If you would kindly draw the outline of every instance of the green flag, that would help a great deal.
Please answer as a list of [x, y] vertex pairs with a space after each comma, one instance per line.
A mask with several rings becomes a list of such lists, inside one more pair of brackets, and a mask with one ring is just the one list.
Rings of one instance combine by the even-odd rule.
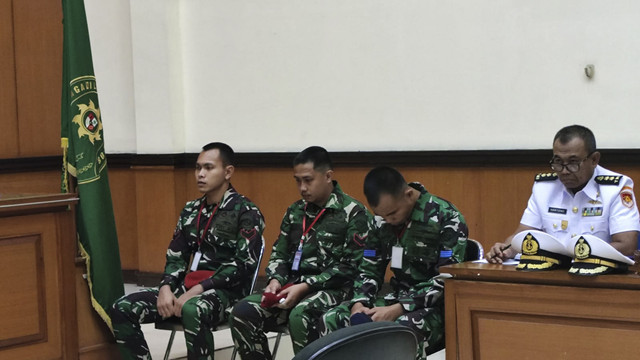
[[94, 308], [111, 329], [109, 309], [116, 299], [124, 294], [117, 236], [107, 172], [107, 163], [104, 148], [103, 132], [95, 78], [93, 68], [88, 29], [83, 0], [63, 0], [63, 69], [61, 131], [63, 154], [62, 192], [69, 192], [69, 181], [68, 174], [76, 178], [77, 192], [80, 200], [76, 209], [76, 222], [79, 251], [86, 262], [87, 278], [91, 294], [91, 302]]

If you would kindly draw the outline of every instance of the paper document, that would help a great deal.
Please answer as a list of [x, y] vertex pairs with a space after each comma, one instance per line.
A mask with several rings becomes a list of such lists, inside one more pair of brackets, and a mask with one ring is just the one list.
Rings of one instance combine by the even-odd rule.
[[[504, 261], [503, 261], [502, 265], [517, 265], [519, 264], [519, 260], [517, 259], [508, 259]], [[487, 263], [489, 262], [485, 259], [483, 259], [479, 260], [473, 261], [473, 263]]]
[[[502, 265], [518, 265], [521, 254], [519, 253], [512, 259], [508, 259], [503, 261]], [[473, 263], [487, 263], [489, 262], [485, 259], [483, 259], [479, 260], [473, 261]]]

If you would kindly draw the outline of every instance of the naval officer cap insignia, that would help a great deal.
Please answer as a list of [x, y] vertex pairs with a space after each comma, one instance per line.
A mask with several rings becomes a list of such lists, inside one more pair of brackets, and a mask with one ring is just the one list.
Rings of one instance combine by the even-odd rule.
[[531, 271], [548, 270], [559, 268], [568, 268], [571, 263], [571, 253], [567, 250], [565, 245], [553, 236], [541, 231], [535, 230], [525, 230], [515, 235], [512, 240], [512, 247], [517, 251], [521, 253], [520, 261], [515, 270]]
[[572, 274], [590, 276], [611, 273], [623, 273], [627, 271], [629, 265], [635, 264], [631, 259], [625, 256], [614, 248], [607, 242], [593, 235], [579, 235], [572, 238], [569, 246], [574, 252], [574, 261], [568, 272]]

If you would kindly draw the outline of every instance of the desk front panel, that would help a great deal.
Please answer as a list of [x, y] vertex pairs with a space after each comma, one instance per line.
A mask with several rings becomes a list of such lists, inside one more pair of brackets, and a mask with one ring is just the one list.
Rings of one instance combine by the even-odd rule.
[[19, 217], [5, 217], [0, 219], [0, 288], [4, 290], [0, 303], [0, 317], [2, 325], [0, 332], [0, 359], [62, 359], [64, 352], [63, 344], [64, 328], [60, 325], [64, 320], [61, 316], [63, 294], [61, 275], [58, 258], [60, 254], [57, 244], [57, 232], [55, 216], [51, 214], [38, 214]]
[[453, 279], [446, 282], [447, 340], [447, 359], [506, 359], [514, 357], [521, 359], [631, 359], [639, 356], [635, 345], [640, 337], [640, 291], [613, 289], [457, 280]]

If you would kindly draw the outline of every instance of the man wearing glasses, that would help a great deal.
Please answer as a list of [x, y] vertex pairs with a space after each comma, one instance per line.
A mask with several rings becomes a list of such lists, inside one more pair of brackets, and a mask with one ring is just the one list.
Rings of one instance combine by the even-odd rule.
[[490, 263], [499, 263], [516, 255], [514, 249], [508, 247], [514, 235], [525, 230], [541, 230], [550, 234], [562, 241], [567, 243], [573, 235], [590, 234], [605, 240], [624, 255], [632, 255], [637, 246], [638, 232], [640, 228], [640, 219], [633, 189], [633, 182], [630, 178], [599, 166], [600, 154], [596, 149], [596, 142], [593, 133], [588, 128], [578, 125], [563, 127], [555, 136], [553, 144], [553, 156], [549, 164], [554, 173], [541, 174], [537, 175], [527, 207], [515, 232], [507, 238], [504, 243], [496, 243], [485, 256]]

